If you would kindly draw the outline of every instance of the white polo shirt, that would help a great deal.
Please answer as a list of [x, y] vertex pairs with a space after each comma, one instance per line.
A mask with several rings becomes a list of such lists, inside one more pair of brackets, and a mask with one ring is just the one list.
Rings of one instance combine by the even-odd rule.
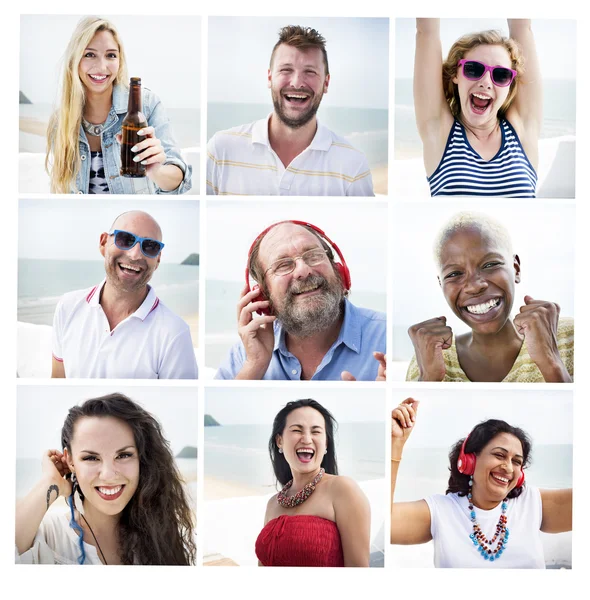
[[310, 145], [286, 167], [271, 147], [268, 136], [268, 122], [271, 114], [268, 118], [216, 133], [208, 143], [207, 178], [207, 195], [276, 195], [299, 196], [374, 196], [371, 173], [364, 154], [352, 146], [344, 139], [317, 122], [317, 131]]
[[196, 379], [198, 374], [195, 356], [188, 325], [160, 302], [151, 286], [144, 302], [134, 313], [121, 322], [111, 331], [107, 318], [99, 302], [101, 291], [106, 279], [100, 284], [90, 289], [74, 291], [64, 295], [59, 302], [54, 315], [52, 349], [53, 357], [64, 364], [66, 377], [93, 378]]

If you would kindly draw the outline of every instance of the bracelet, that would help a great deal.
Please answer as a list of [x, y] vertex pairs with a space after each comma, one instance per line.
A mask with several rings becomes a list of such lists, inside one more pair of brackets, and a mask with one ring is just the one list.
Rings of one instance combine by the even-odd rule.
[[393, 462], [400, 463], [402, 459], [402, 457], [398, 458], [400, 459], [391, 458], [392, 463]]

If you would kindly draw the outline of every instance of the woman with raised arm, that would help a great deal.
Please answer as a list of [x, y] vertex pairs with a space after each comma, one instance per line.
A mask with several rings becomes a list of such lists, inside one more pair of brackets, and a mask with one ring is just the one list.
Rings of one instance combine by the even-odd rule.
[[418, 130], [423, 143], [424, 161], [431, 196], [468, 195], [533, 198], [537, 189], [538, 143], [542, 122], [542, 83], [530, 19], [508, 19], [509, 37], [504, 37], [497, 31], [484, 31], [463, 36], [454, 43], [443, 62], [439, 19], [417, 19], [416, 50], [414, 68], [414, 103]]
[[314, 399], [291, 401], [276, 415], [269, 443], [270, 457], [277, 480], [283, 486], [282, 490], [268, 501], [263, 528], [256, 541], [255, 547], [260, 566], [355, 567], [369, 567], [370, 543], [370, 507], [367, 499], [354, 480], [338, 474], [334, 437], [335, 420], [331, 413]]
[[170, 122], [159, 98], [145, 87], [142, 94], [142, 111], [149, 125], [137, 132], [143, 139], [130, 150], [135, 154], [133, 161], [146, 165], [146, 177], [121, 177], [121, 136], [122, 124], [128, 109], [129, 83], [125, 53], [119, 34], [112, 23], [99, 17], [86, 17], [80, 21], [70, 40], [65, 54], [60, 103], [49, 121], [47, 132], [47, 150], [45, 166], [49, 174], [51, 193], [106, 194], [180, 194], [190, 190], [192, 168], [183, 159], [173, 137]]
[[412, 325], [408, 332], [415, 350], [405, 378], [412, 381], [541, 382], [561, 383], [573, 381], [574, 355], [574, 319], [560, 316], [560, 308], [557, 303], [524, 295], [518, 314], [512, 316], [512, 309], [517, 298], [515, 285], [521, 281], [521, 261], [519, 255], [514, 253], [509, 233], [503, 225], [485, 214], [463, 212], [455, 215], [442, 227], [433, 245], [439, 284], [452, 313], [471, 329], [466, 333], [456, 336], [443, 315]]
[[[189, 565], [195, 563], [194, 517], [170, 448], [156, 419], [124, 395], [116, 393], [87, 401], [71, 408], [65, 420], [61, 435], [63, 452], [49, 449], [43, 457], [41, 481], [16, 506], [16, 562], [42, 564], [90, 564]], [[69, 512], [48, 509], [60, 496], [66, 499]]]
[[546, 568], [539, 532], [554, 533], [572, 531], [572, 489], [541, 490], [525, 482], [525, 469], [531, 459], [531, 441], [524, 431], [501, 420], [491, 419], [477, 424], [467, 436], [453, 444], [449, 454], [449, 480], [446, 492], [413, 502], [393, 502], [398, 471], [403, 462], [404, 447], [417, 421], [419, 401], [408, 398], [392, 411], [391, 436], [391, 544], [419, 544], [434, 540], [434, 567], [476, 568], [487, 567], [512, 568]]

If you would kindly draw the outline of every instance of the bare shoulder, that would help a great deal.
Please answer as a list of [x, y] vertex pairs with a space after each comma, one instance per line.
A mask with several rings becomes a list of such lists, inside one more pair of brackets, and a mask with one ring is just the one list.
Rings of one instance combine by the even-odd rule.
[[333, 499], [334, 505], [341, 504], [345, 502], [358, 502], [363, 503], [368, 501], [363, 491], [355, 480], [347, 476], [331, 477], [331, 494]]
[[264, 522], [265, 526], [267, 523], [278, 515], [278, 506], [277, 498], [278, 494], [276, 494], [269, 498], [266, 507]]

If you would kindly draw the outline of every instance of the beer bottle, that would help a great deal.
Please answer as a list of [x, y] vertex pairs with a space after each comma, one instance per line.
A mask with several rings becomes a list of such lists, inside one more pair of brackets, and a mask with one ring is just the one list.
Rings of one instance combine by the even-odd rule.
[[134, 156], [141, 153], [132, 152], [131, 149], [137, 144], [145, 138], [145, 136], [138, 136], [136, 132], [148, 126], [147, 120], [142, 112], [141, 78], [137, 77], [131, 77], [130, 82], [128, 106], [128, 111], [122, 123], [121, 162], [120, 175], [127, 177], [146, 177], [146, 166], [138, 162], [133, 161]]

